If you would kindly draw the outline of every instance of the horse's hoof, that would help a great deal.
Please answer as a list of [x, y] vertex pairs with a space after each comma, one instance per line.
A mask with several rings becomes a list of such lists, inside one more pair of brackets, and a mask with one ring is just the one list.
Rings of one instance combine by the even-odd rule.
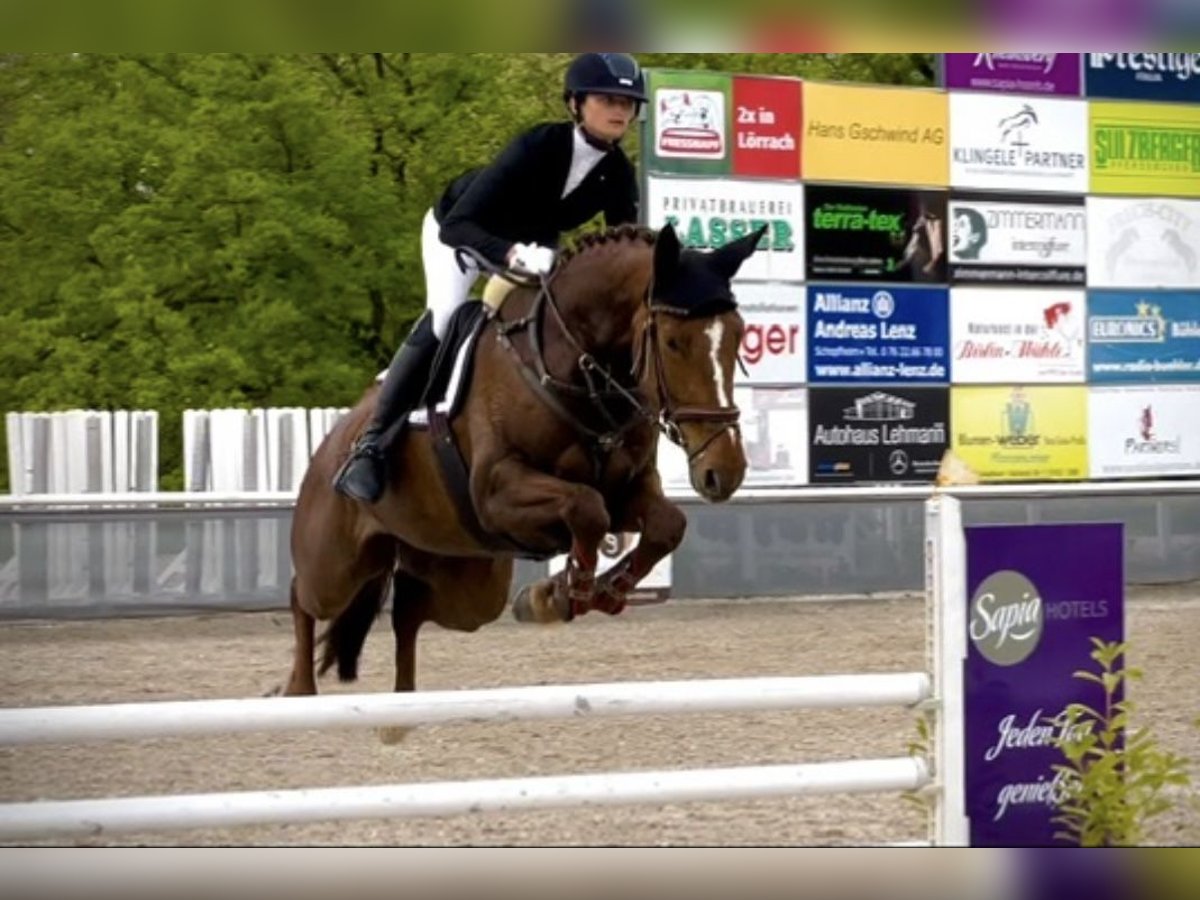
[[554, 582], [550, 580], [543, 580], [524, 586], [515, 597], [512, 604], [514, 618], [520, 622], [531, 622], [541, 624], [569, 621], [571, 617], [563, 613], [555, 599]]
[[382, 744], [390, 746], [394, 746], [403, 742], [410, 733], [414, 730], [412, 727], [396, 726], [385, 726], [377, 728], [377, 734]]

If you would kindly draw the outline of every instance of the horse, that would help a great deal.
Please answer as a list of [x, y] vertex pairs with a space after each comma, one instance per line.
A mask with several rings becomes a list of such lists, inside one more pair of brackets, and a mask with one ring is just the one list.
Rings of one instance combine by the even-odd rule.
[[[740, 487], [746, 466], [732, 384], [744, 328], [731, 285], [736, 273], [764, 237], [765, 227], [710, 252], [683, 248], [670, 224], [659, 231], [628, 224], [583, 237], [574, 248], [562, 251], [551, 273], [534, 281], [503, 273], [514, 284], [496, 310], [472, 301], [477, 322], [466, 354], [451, 359], [466, 383], [453, 416], [437, 411], [433, 384], [422, 400], [429, 426], [408, 423], [387, 453], [387, 488], [377, 504], [365, 505], [335, 492], [331, 480], [372, 414], [378, 387], [372, 384], [315, 451], [299, 489], [290, 534], [294, 655], [285, 695], [316, 694], [316, 680], [336, 664], [339, 681], [355, 681], [362, 646], [390, 591], [395, 650], [395, 691], [415, 691], [415, 647], [418, 630], [427, 622], [470, 633], [498, 618], [508, 603], [514, 560], [569, 555], [561, 573], [528, 586], [513, 600], [514, 616], [538, 622], [568, 621], [593, 609], [614, 615], [624, 608], [627, 595], [683, 539], [687, 517], [664, 494], [655, 463], [660, 433], [687, 453], [692, 488], [708, 502], [724, 502]], [[608, 533], [638, 533], [638, 542], [610, 569], [597, 578], [598, 548]], [[458, 346], [448, 335], [441, 352], [450, 355]], [[330, 623], [316, 640], [316, 621]]]

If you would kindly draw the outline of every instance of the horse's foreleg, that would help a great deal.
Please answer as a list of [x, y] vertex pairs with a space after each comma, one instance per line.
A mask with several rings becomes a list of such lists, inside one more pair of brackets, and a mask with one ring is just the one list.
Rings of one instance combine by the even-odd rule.
[[686, 528], [686, 517], [679, 508], [665, 497], [656, 477], [646, 480], [642, 488], [618, 515], [614, 525], [614, 530], [640, 533], [639, 542], [596, 581], [593, 607], [613, 615], [620, 613], [625, 607], [628, 596], [657, 563], [675, 550], [682, 541]]
[[546, 534], [566, 528], [572, 537], [566, 569], [560, 576], [537, 584], [538, 597], [529, 597], [539, 609], [533, 617], [540, 621], [567, 620], [589, 608], [595, 586], [595, 575], [600, 544], [611, 525], [603, 497], [592, 487], [564, 481], [534, 470], [518, 460], [508, 458], [490, 467], [479, 507], [481, 523], [489, 530], [506, 534], [527, 545], [544, 544]]

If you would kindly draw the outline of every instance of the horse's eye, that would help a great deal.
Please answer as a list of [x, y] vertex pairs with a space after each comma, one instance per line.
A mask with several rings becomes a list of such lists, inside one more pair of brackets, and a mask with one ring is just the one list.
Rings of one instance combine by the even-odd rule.
[[666, 339], [666, 345], [668, 349], [674, 352], [679, 352], [680, 348], [679, 342], [675, 338], [671, 337]]

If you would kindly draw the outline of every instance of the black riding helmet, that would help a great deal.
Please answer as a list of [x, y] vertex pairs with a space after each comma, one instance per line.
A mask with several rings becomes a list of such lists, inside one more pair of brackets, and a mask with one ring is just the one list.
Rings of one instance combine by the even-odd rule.
[[639, 104], [646, 102], [645, 77], [641, 67], [631, 55], [615, 53], [586, 53], [578, 56], [572, 61], [566, 73], [564, 88], [564, 101], [569, 101], [571, 97], [589, 94], [605, 94], [631, 97]]

